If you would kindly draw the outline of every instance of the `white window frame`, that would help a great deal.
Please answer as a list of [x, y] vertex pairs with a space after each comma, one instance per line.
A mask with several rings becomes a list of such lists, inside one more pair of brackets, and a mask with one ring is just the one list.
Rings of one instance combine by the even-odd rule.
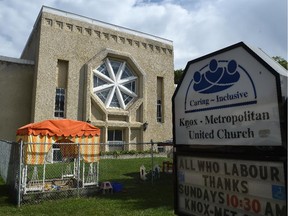
[[[57, 163], [62, 162], [62, 155], [59, 144], [53, 144], [52, 147], [52, 161], [53, 163]], [[56, 154], [61, 156], [61, 160], [55, 160], [54, 156], [54, 152], [56, 152]]]
[[[124, 144], [123, 135], [124, 131], [123, 130], [115, 129], [109, 129], [108, 132], [108, 136], [107, 141], [109, 145], [109, 149], [113, 148], [113, 147], [119, 150], [119, 149], [123, 150], [124, 148]], [[115, 137], [116, 133], [115, 133], [117, 130], [118, 132], [121, 131], [121, 140], [117, 140]], [[113, 132], [113, 139], [111, 140], [109, 140], [109, 132]]]
[[[65, 118], [65, 106], [66, 94], [66, 90], [63, 88], [56, 88], [55, 103], [54, 113], [54, 117]], [[64, 99], [65, 100], [61, 100], [62, 96]], [[63, 103], [63, 109], [61, 104], [61, 103]], [[58, 100], [58, 105], [57, 103]]]
[[157, 122], [162, 123], [163, 123], [163, 115], [162, 104], [162, 100], [158, 99], [157, 102]]
[[[98, 68], [93, 70], [93, 76], [96, 76], [96, 79], [101, 79], [105, 83], [100, 85], [93, 83], [93, 93], [104, 103], [106, 108], [119, 108], [126, 109], [128, 105], [138, 97], [137, 92], [137, 83], [138, 77], [134, 75], [134, 73], [128, 66], [125, 61], [111, 60], [108, 58], [106, 58], [103, 64], [101, 64]], [[130, 89], [126, 86], [130, 84], [130, 82], [134, 89]], [[128, 76], [125, 76], [125, 73], [128, 73]], [[106, 92], [106, 95], [101, 93]], [[121, 76], [124, 75], [124, 77]]]

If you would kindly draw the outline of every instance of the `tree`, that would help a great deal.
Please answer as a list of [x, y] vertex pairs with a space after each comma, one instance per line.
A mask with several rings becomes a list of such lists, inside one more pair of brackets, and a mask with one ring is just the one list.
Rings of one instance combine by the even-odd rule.
[[174, 84], [179, 84], [180, 81], [182, 77], [183, 73], [183, 69], [177, 69], [179, 70], [175, 70], [174, 73]]
[[281, 65], [287, 70], [288, 68], [288, 62], [283, 58], [279, 56], [274, 56], [276, 57], [272, 57], [273, 59]]

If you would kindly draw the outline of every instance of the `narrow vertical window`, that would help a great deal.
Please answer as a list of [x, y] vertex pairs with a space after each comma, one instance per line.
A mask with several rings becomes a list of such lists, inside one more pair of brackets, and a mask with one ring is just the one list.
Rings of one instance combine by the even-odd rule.
[[65, 103], [67, 99], [66, 96], [67, 81], [68, 73], [69, 62], [64, 60], [58, 60], [57, 64], [56, 79], [56, 89], [55, 100], [54, 117], [65, 118]]
[[163, 98], [163, 77], [157, 77], [157, 100], [156, 104], [157, 108], [157, 122], [163, 123], [163, 101], [162, 96]]
[[63, 118], [65, 117], [64, 113], [65, 107], [65, 89], [61, 88], [56, 88], [55, 106], [54, 116], [57, 117]]
[[162, 101], [161, 100], [157, 100], [157, 122], [162, 122]]

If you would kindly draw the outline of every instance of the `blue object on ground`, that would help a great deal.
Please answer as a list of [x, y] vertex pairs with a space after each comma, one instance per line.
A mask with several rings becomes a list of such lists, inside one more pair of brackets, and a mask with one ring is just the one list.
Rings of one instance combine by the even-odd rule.
[[123, 188], [123, 184], [117, 182], [113, 182], [111, 183], [113, 188], [113, 192], [121, 192]]

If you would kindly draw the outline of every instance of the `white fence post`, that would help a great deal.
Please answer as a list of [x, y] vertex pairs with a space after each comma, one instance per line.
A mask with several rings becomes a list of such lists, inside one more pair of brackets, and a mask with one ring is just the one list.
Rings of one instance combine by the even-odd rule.
[[18, 191], [17, 206], [20, 207], [21, 203], [21, 194], [22, 178], [22, 160], [23, 154], [22, 156], [23, 148], [23, 142], [21, 139], [20, 146], [20, 154], [19, 163], [18, 184]]

